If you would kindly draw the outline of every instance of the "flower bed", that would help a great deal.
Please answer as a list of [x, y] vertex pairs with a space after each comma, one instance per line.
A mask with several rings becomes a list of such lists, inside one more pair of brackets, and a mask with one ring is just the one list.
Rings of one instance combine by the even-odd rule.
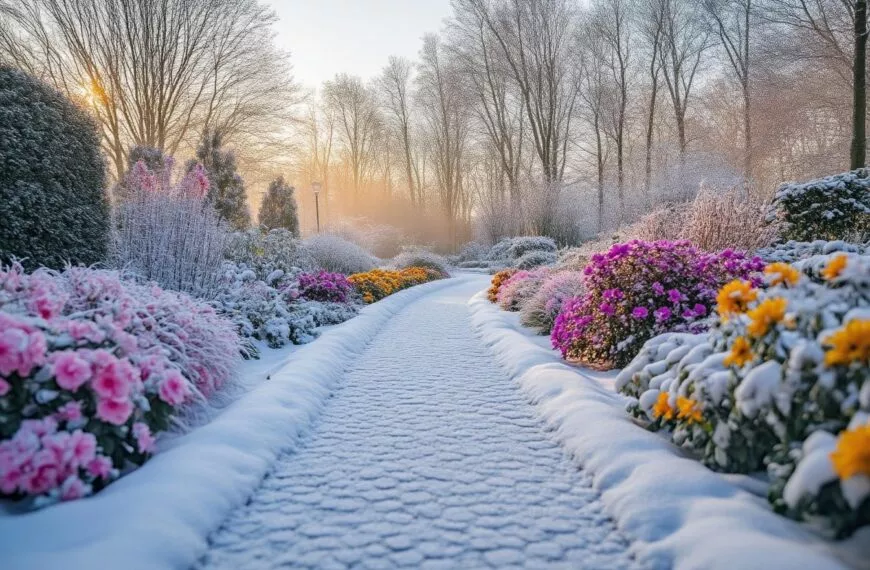
[[519, 311], [527, 300], [529, 300], [551, 274], [551, 270], [546, 267], [530, 270], [520, 270], [512, 274], [499, 288], [497, 295], [497, 301], [500, 307], [508, 311]]
[[870, 522], [870, 267], [870, 257], [843, 253], [809, 258], [793, 266], [782, 263], [769, 264], [765, 270], [765, 289], [744, 281], [734, 281], [720, 289], [714, 327], [705, 335], [664, 335], [651, 340], [617, 379], [617, 389], [636, 398], [630, 409], [647, 421], [651, 430], [666, 429], [674, 442], [695, 454], [710, 468], [730, 472], [752, 472], [766, 467], [772, 483], [769, 497], [776, 510], [795, 518], [812, 520], [839, 538]]
[[389, 270], [377, 269], [362, 273], [358, 273], [348, 277], [348, 281], [352, 284], [365, 304], [371, 304], [399, 291], [413, 286], [440, 279], [442, 275], [436, 269], [419, 267], [411, 267], [406, 269], [396, 270]]
[[747, 279], [763, 267], [762, 261], [728, 249], [714, 254], [702, 253], [686, 241], [674, 242], [668, 241], [646, 242], [635, 240], [613, 246], [607, 253], [594, 255], [584, 270], [585, 295], [565, 302], [552, 330], [552, 341], [566, 359], [578, 360], [590, 365], [614, 368], [625, 365], [638, 351], [645, 341], [658, 334], [669, 331], [697, 331], [706, 329], [706, 319], [715, 303], [717, 288], [735, 277]]
[[18, 265], [0, 269], [0, 479], [0, 494], [14, 498], [34, 497], [36, 506], [83, 497], [103, 488], [125, 470], [145, 462], [153, 450], [155, 435], [169, 427], [173, 417], [186, 403], [216, 391], [229, 381], [239, 357], [239, 341], [230, 323], [219, 317], [211, 307], [182, 294], [122, 280], [117, 273], [72, 267], [61, 273], [41, 269], [28, 276]]

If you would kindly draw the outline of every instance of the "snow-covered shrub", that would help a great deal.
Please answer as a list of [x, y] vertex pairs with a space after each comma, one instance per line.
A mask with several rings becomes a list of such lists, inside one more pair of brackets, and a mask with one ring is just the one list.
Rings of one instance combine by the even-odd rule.
[[117, 207], [113, 241], [113, 263], [115, 267], [135, 273], [147, 280], [154, 281], [164, 287], [202, 297], [212, 297], [216, 292], [223, 255], [230, 238], [228, 227], [204, 199], [210, 183], [202, 168], [194, 168], [174, 184], [171, 179], [172, 164], [170, 158], [162, 173], [154, 173], [141, 161], [137, 162], [124, 178], [125, 198]]
[[817, 239], [832, 240], [847, 239], [850, 235], [863, 234], [862, 242], [870, 238], [870, 171], [866, 167], [800, 184], [788, 183], [781, 185], [776, 193], [768, 214], [768, 221], [778, 224], [781, 237], [787, 240], [805, 241]]
[[518, 237], [505, 238], [493, 245], [486, 256], [487, 266], [495, 268], [518, 267], [519, 260], [528, 254], [535, 253], [540, 255], [530, 257], [525, 261], [526, 269], [543, 264], [549, 264], [555, 262], [557, 246], [552, 238], [540, 236], [522, 236]]
[[259, 280], [269, 281], [297, 274], [302, 271], [310, 271], [316, 269], [315, 264], [300, 240], [296, 238], [288, 229], [274, 229], [265, 233], [258, 229], [251, 229], [246, 231], [233, 233], [226, 251], [226, 258], [235, 264], [251, 270]]
[[186, 296], [121, 280], [117, 273], [72, 267], [61, 274], [43, 269], [28, 276], [19, 265], [0, 269], [0, 494], [14, 498], [36, 497], [36, 506], [80, 498], [104, 487], [130, 466], [143, 464], [153, 451], [155, 435], [169, 427], [173, 417], [190, 399], [211, 393], [229, 380], [237, 361], [238, 340], [230, 324], [217, 317], [212, 309]]
[[359, 246], [336, 235], [324, 234], [319, 234], [309, 238], [303, 242], [303, 248], [312, 261], [315, 267], [329, 271], [349, 275], [369, 271], [375, 267], [375, 262], [372, 256]]
[[517, 269], [524, 270], [529, 270], [540, 266], [553, 265], [557, 260], [557, 256], [555, 253], [547, 251], [530, 251], [516, 260], [514, 265]]
[[403, 289], [416, 285], [443, 278], [441, 274], [435, 270], [427, 267], [412, 267], [399, 270], [389, 270], [375, 269], [367, 272], [355, 274], [348, 277], [365, 304], [369, 304], [380, 300]]
[[653, 428], [668, 428], [674, 442], [697, 454], [702, 461], [714, 469], [732, 472], [751, 472], [766, 466], [772, 481], [770, 499], [777, 510], [798, 518], [824, 519], [833, 534], [842, 536], [870, 522], [870, 467], [865, 426], [870, 413], [870, 257], [842, 253], [811, 258], [793, 266], [776, 262], [766, 267], [766, 290], [740, 280], [728, 284], [719, 291], [716, 322], [708, 335], [664, 335], [649, 341], [635, 360], [617, 377], [616, 388], [638, 399], [632, 409], [649, 420]]
[[109, 224], [109, 208], [105, 190], [105, 166], [100, 150], [100, 135], [97, 127], [86, 111], [79, 108], [52, 87], [15, 69], [0, 66], [0, 263], [17, 258], [30, 270], [40, 266], [61, 268], [68, 262], [88, 265], [104, 261], [108, 250]]
[[298, 238], [300, 234], [299, 230], [298, 211], [296, 199], [294, 195], [295, 188], [286, 183], [282, 177], [278, 177], [270, 183], [260, 207], [258, 218], [259, 225], [266, 230], [281, 229], [287, 230], [291, 235]]
[[510, 268], [498, 272], [492, 277], [490, 286], [487, 291], [487, 297], [490, 302], [497, 303], [499, 291], [503, 284], [518, 270]]
[[551, 238], [543, 236], [525, 236], [511, 238], [508, 253], [511, 259], [517, 260], [532, 251], [555, 253], [557, 249], [555, 241]]
[[472, 241], [463, 245], [459, 252], [457, 262], [480, 262], [485, 260], [490, 250], [488, 247], [476, 241]]
[[406, 250], [398, 255], [391, 261], [390, 266], [396, 269], [404, 269], [412, 267], [422, 267], [431, 269], [437, 272], [443, 278], [449, 277], [448, 263], [446, 259], [442, 256], [424, 249], [414, 248], [415, 249]]
[[870, 244], [856, 244], [838, 240], [833, 241], [817, 240], [810, 242], [799, 242], [791, 240], [790, 241], [758, 249], [755, 253], [766, 262], [771, 263], [777, 262], [792, 263], [815, 256], [840, 252], [847, 253], [865, 254], [870, 253]]
[[498, 305], [503, 309], [509, 311], [520, 311], [522, 307], [538, 290], [542, 284], [551, 274], [550, 268], [546, 267], [542, 267], [530, 270], [519, 270], [510, 276], [500, 287], [497, 296]]
[[595, 254], [584, 270], [586, 291], [584, 296], [565, 303], [553, 327], [552, 342], [565, 358], [580, 360], [589, 365], [617, 367], [627, 364], [647, 339], [667, 331], [692, 331], [705, 328], [703, 321], [714, 305], [718, 288], [733, 278], [748, 278], [763, 267], [762, 261], [728, 249], [716, 254], [703, 253], [687, 242], [646, 242], [635, 240], [627, 243], [615, 245], [605, 254]]
[[520, 310], [521, 324], [536, 330], [541, 334], [550, 335], [555, 320], [565, 302], [570, 299], [581, 296], [585, 291], [582, 272], [578, 271], [555, 271], [547, 277], [530, 299], [523, 304]]
[[338, 273], [332, 273], [321, 270], [315, 273], [303, 273], [298, 276], [298, 295], [300, 299], [320, 302], [347, 303], [351, 302], [351, 296], [354, 288], [345, 275]]
[[587, 252], [580, 248], [566, 248], [560, 252], [557, 258], [555, 266], [556, 270], [573, 271], [582, 271], [586, 266], [591, 256]]

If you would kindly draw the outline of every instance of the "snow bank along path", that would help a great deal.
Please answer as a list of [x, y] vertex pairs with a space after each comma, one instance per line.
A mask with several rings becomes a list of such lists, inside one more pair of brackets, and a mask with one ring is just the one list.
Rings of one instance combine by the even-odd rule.
[[536, 343], [518, 325], [513, 314], [502, 312], [479, 293], [470, 302], [474, 328], [485, 344], [490, 347], [500, 363], [533, 403], [561, 445], [592, 474], [594, 487], [601, 491], [606, 510], [627, 535], [638, 541], [632, 545], [640, 562], [654, 569], [697, 570], [839, 570], [845, 568], [838, 555], [854, 567], [865, 568], [869, 559], [844, 548], [832, 549], [832, 544], [815, 537], [797, 524], [770, 511], [766, 500], [742, 489], [736, 479], [714, 473], [695, 460], [681, 456], [678, 450], [668, 441], [633, 424], [624, 410], [625, 400], [610, 387], [560, 360], [557, 353]]
[[119, 480], [94, 497], [20, 515], [0, 512], [0, 569], [5, 570], [47, 570], [116, 569], [132, 570], [187, 569], [206, 550], [207, 538], [232, 511], [242, 506], [257, 487], [278, 456], [296, 445], [317, 415], [349, 362], [364, 352], [368, 342], [400, 311], [419, 298], [463, 282], [467, 278], [461, 277], [413, 287], [363, 309], [360, 315], [325, 332], [316, 342], [299, 348], [272, 378], [226, 409], [213, 421], [162, 446], [159, 453], [141, 468]]
[[639, 568], [630, 555], [628, 543], [605, 514], [589, 480], [548, 437], [534, 413], [470, 328], [468, 298], [485, 286], [489, 276], [479, 277], [427, 296], [395, 315], [348, 370], [312, 431], [296, 451], [282, 456], [246, 506], [235, 512], [210, 539], [211, 547], [200, 563], [201, 568], [382, 568], [575, 568], [608, 569]]

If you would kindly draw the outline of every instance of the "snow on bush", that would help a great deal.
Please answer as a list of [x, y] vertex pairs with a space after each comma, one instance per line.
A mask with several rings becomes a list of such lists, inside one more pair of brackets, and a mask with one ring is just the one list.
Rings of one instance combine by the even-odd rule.
[[557, 248], [555, 241], [551, 238], [543, 236], [526, 236], [520, 237], [510, 238], [510, 243], [507, 251], [511, 259], [516, 260], [530, 252], [535, 251], [548, 252], [555, 253]]
[[585, 290], [583, 282], [583, 274], [579, 271], [555, 271], [542, 281], [540, 286], [522, 306], [520, 310], [521, 323], [525, 326], [534, 329], [541, 334], [550, 335], [556, 318], [565, 302], [570, 299], [582, 296]]
[[449, 277], [448, 263], [446, 259], [442, 256], [424, 249], [414, 248], [415, 249], [406, 250], [398, 255], [391, 261], [390, 266], [396, 269], [404, 269], [414, 267], [420, 267], [432, 269], [440, 274], [442, 278]]
[[846, 239], [857, 234], [861, 242], [870, 238], [870, 171], [866, 167], [801, 184], [787, 183], [780, 186], [769, 209], [768, 221], [776, 223], [783, 239], [802, 241], [817, 239], [832, 240]]
[[727, 472], [750, 472], [766, 467], [772, 482], [769, 496], [776, 510], [794, 517], [824, 521], [832, 534], [841, 537], [870, 522], [870, 435], [866, 426], [870, 409], [870, 257], [841, 253], [810, 258], [794, 266], [778, 262], [766, 266], [766, 290], [736, 279], [719, 290], [716, 322], [708, 335], [664, 335], [651, 340], [617, 379], [616, 388], [638, 399], [630, 408], [649, 421], [653, 429], [668, 429], [674, 442], [693, 452], [709, 467]]
[[584, 270], [586, 292], [583, 297], [567, 301], [556, 319], [551, 336], [553, 345], [561, 351], [563, 357], [596, 366], [617, 367], [627, 365], [647, 339], [664, 332], [704, 330], [704, 321], [715, 303], [716, 292], [721, 285], [734, 278], [748, 278], [763, 267], [762, 261], [728, 249], [714, 254], [702, 253], [688, 242], [646, 242], [635, 240], [627, 243], [614, 245], [606, 254], [595, 254]]
[[555, 266], [556, 270], [576, 271], [580, 272], [585, 268], [588, 263], [590, 256], [587, 252], [579, 248], [566, 248], [559, 253]]
[[205, 202], [209, 181], [202, 167], [195, 167], [176, 183], [172, 181], [172, 159], [167, 159], [167, 163], [159, 173], [152, 172], [143, 161], [137, 161], [123, 179], [124, 198], [117, 207], [113, 241], [113, 263], [117, 268], [136, 273], [147, 280], [156, 282], [164, 287], [202, 297], [212, 297], [215, 293], [225, 250], [229, 242], [228, 226], [222, 222], [211, 205]]
[[557, 260], [557, 256], [555, 253], [548, 251], [530, 251], [517, 259], [514, 264], [517, 269], [524, 270], [528, 270], [542, 266], [547, 266], [555, 264]]
[[372, 255], [359, 246], [336, 235], [324, 234], [319, 234], [309, 238], [303, 242], [303, 247], [306, 253], [311, 259], [315, 267], [329, 271], [341, 273], [348, 275], [369, 271], [375, 267], [375, 261]]
[[105, 165], [100, 150], [100, 131], [87, 111], [75, 105], [55, 89], [19, 70], [0, 65], [0, 264], [18, 258], [29, 270], [43, 265], [58, 269], [68, 262], [88, 265], [105, 261], [109, 239], [109, 206], [105, 190]]
[[230, 324], [219, 318], [211, 308], [179, 293], [164, 291], [155, 285], [140, 285], [119, 279], [118, 273], [71, 267], [62, 273], [41, 269], [28, 276], [18, 264], [0, 270], [0, 494], [13, 498], [34, 497], [35, 507], [83, 497], [106, 486], [131, 466], [141, 465], [152, 454], [156, 435], [170, 426], [172, 419], [186, 402], [212, 393], [230, 380], [238, 358], [238, 340]]
[[497, 296], [498, 305], [503, 309], [509, 311], [519, 311], [522, 307], [538, 290], [542, 284], [551, 275], [551, 270], [546, 267], [529, 270], [519, 270], [511, 275], [500, 287]]
[[832, 241], [818, 240], [810, 242], [799, 242], [792, 240], [756, 250], [756, 254], [766, 262], [770, 263], [777, 262], [792, 263], [818, 255], [824, 255], [838, 252], [862, 254], [870, 253], [870, 244], [858, 245], [839, 240]]
[[444, 278], [438, 271], [427, 267], [411, 267], [406, 269], [396, 270], [375, 269], [367, 272], [355, 274], [347, 277], [361, 297], [364, 303], [369, 304], [380, 300], [403, 289], [435, 280]]
[[515, 269], [509, 268], [496, 273], [491, 280], [491, 284], [487, 291], [487, 297], [490, 302], [497, 303], [499, 291], [504, 284], [517, 270]]
[[233, 233], [225, 257], [235, 264], [251, 269], [259, 280], [268, 280], [270, 275], [274, 280], [280, 271], [281, 275], [294, 275], [302, 271], [310, 271], [318, 268], [302, 243], [288, 229], [274, 229], [264, 233], [257, 228], [246, 231]]

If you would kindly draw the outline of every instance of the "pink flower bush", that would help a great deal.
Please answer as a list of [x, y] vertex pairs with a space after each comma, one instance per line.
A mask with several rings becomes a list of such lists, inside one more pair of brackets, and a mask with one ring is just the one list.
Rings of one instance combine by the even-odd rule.
[[752, 279], [759, 284], [764, 264], [760, 258], [749, 258], [744, 253], [727, 250], [714, 254], [701, 252], [687, 241], [664, 241], [648, 242], [635, 240], [627, 243], [614, 245], [607, 253], [594, 255], [584, 270], [585, 295], [565, 302], [554, 324], [551, 336], [553, 346], [561, 351], [563, 357], [598, 366], [617, 367], [626, 365], [645, 342], [654, 336], [668, 331], [685, 331], [696, 332], [707, 328], [706, 319], [715, 305], [717, 290], [732, 279]]
[[121, 471], [142, 464], [153, 453], [156, 435], [168, 428], [172, 419], [184, 405], [216, 390], [229, 380], [239, 354], [239, 342], [230, 323], [217, 317], [212, 309], [183, 295], [122, 280], [117, 273], [72, 267], [61, 273], [39, 270], [28, 276], [18, 265], [0, 269], [0, 494], [14, 498], [35, 497], [35, 506], [80, 498], [99, 490], [116, 478]]
[[549, 275], [553, 272], [549, 267], [542, 267], [531, 270], [522, 270], [518, 271], [508, 278], [501, 286], [498, 291], [497, 298], [497, 302], [502, 309], [510, 311], [517, 311], [521, 310], [523, 303], [530, 299]]
[[542, 334], [550, 335], [555, 320], [565, 302], [575, 297], [581, 296], [585, 290], [582, 271], [554, 271], [541, 285], [528, 302], [524, 303], [520, 311], [521, 323], [525, 326], [536, 329]]

